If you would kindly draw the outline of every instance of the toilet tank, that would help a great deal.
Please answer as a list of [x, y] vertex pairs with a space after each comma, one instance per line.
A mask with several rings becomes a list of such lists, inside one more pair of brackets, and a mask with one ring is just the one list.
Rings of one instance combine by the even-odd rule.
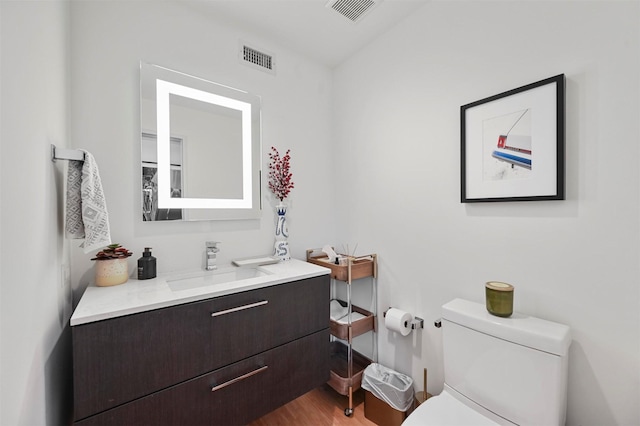
[[519, 425], [564, 425], [566, 413], [567, 374], [568, 349], [571, 343], [570, 330], [568, 326], [517, 313], [508, 318], [493, 316], [487, 312], [485, 305], [456, 298], [443, 306], [443, 341], [445, 382], [449, 387], [458, 392], [463, 400], [467, 398], [473, 402], [509, 421]]

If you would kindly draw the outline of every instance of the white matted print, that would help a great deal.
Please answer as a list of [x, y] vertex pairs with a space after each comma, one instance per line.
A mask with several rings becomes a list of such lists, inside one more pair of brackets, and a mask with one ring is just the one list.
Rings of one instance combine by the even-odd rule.
[[533, 164], [532, 157], [531, 108], [486, 119], [483, 123], [483, 180], [496, 180], [525, 179], [531, 177], [531, 171]]

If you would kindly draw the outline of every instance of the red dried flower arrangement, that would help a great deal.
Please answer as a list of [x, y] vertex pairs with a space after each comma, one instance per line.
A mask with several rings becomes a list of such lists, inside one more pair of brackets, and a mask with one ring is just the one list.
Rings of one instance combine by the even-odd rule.
[[291, 179], [293, 174], [290, 171], [290, 150], [288, 149], [283, 157], [280, 157], [280, 155], [276, 148], [272, 146], [269, 155], [270, 160], [269, 169], [269, 180], [268, 184], [269, 188], [281, 202], [286, 198], [294, 187], [294, 183]]

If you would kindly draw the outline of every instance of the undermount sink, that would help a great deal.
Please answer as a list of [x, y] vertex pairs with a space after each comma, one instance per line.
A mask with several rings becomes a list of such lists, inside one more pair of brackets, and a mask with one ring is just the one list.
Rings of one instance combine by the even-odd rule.
[[173, 278], [169, 278], [166, 280], [169, 287], [172, 291], [180, 291], [192, 289], [214, 285], [238, 282], [249, 279], [264, 276], [272, 274], [258, 268], [251, 268], [245, 267], [241, 268], [237, 267], [235, 268], [225, 269], [196, 273]]

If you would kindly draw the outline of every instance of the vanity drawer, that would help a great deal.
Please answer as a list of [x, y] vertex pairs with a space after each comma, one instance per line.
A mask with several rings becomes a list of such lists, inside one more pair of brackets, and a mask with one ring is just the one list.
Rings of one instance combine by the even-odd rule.
[[329, 307], [329, 276], [322, 276], [216, 298], [72, 327], [74, 367], [74, 419], [81, 419], [190, 379], [328, 327]]
[[313, 334], [194, 379], [75, 423], [80, 426], [117, 425], [227, 425], [245, 424], [263, 415], [326, 382], [329, 376], [329, 331], [325, 330]]

